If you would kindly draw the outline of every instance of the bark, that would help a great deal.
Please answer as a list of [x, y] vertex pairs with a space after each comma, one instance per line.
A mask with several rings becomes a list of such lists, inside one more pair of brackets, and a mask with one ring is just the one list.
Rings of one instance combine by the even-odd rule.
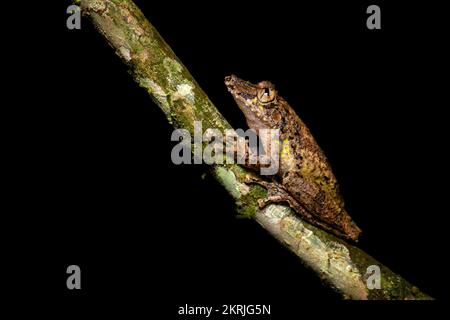
[[[302, 220], [287, 207], [280, 205], [271, 205], [262, 210], [258, 210], [257, 199], [265, 196], [267, 190], [255, 185], [246, 185], [243, 180], [248, 172], [239, 165], [211, 165], [211, 172], [235, 200], [238, 212], [242, 215], [251, 217], [297, 256], [308, 267], [314, 270], [325, 283], [342, 294], [345, 299], [432, 299], [417, 288], [358, 248]], [[80, 6], [83, 13], [104, 37], [122, 60], [127, 65], [136, 82], [147, 91], [156, 104], [164, 113], [169, 122], [176, 128], [185, 128], [193, 135], [194, 121], [202, 121], [202, 128], [216, 128], [222, 131], [232, 128], [209, 99], [189, 72], [135, 4], [129, 0], [82, 0], [75, 2]], [[366, 268], [373, 265], [379, 266], [381, 270], [381, 289], [368, 289], [366, 281], [369, 275]]]

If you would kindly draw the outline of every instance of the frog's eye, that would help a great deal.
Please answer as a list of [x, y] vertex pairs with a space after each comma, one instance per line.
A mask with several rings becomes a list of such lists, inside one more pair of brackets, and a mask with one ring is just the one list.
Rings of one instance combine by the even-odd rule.
[[265, 87], [267, 88], [260, 88], [257, 93], [257, 97], [260, 102], [264, 104], [270, 103], [273, 101], [274, 101], [276, 95], [275, 90], [269, 87]]

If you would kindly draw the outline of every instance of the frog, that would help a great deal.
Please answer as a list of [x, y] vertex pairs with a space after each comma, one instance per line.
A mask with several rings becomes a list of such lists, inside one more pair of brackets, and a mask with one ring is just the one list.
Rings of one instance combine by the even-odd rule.
[[[340, 238], [357, 242], [362, 232], [346, 210], [344, 205], [344, 201], [336, 178], [332, 171], [331, 165], [308, 128], [287, 101], [279, 95], [274, 85], [269, 81], [262, 81], [255, 84], [239, 78], [235, 74], [225, 77], [225, 85], [245, 117], [248, 127], [261, 137], [261, 132], [268, 129], [279, 130], [279, 143], [277, 147], [279, 167], [277, 172], [269, 176], [249, 174], [245, 176], [245, 183], [250, 184], [256, 183], [267, 189], [267, 197], [258, 200], [259, 209], [263, 209], [270, 204], [286, 204], [298, 215], [311, 224], [335, 235]], [[253, 170], [259, 168], [258, 164], [253, 164], [246, 166]], [[270, 144], [266, 141], [262, 141], [263, 147]]]

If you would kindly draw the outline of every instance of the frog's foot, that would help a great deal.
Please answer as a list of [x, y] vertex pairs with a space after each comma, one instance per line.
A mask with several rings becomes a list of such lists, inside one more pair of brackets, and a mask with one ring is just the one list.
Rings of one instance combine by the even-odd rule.
[[283, 203], [287, 203], [291, 208], [295, 208], [298, 204], [292, 196], [278, 183], [274, 182], [270, 182], [254, 177], [255, 176], [246, 175], [244, 183], [249, 184], [257, 184], [267, 189], [268, 192], [266, 198], [258, 199], [258, 205], [261, 210], [270, 204]]
[[258, 199], [258, 205], [261, 210], [270, 204], [276, 204], [287, 203], [291, 208], [295, 208], [299, 205], [298, 204], [294, 198], [285, 190], [277, 184], [275, 183], [274, 183], [267, 186], [268, 193], [266, 198]]

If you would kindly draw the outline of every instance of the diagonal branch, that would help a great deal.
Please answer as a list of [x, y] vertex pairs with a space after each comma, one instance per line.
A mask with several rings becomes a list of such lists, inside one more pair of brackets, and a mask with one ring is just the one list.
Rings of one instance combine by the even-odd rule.
[[[248, 171], [237, 165], [211, 165], [211, 170], [214, 176], [226, 189], [236, 202], [237, 209], [241, 214], [250, 216], [272, 235], [299, 257], [304, 264], [315, 271], [324, 282], [348, 299], [431, 299], [431, 298], [364, 252], [340, 239], [317, 228], [302, 220], [287, 207], [279, 205], [271, 205], [262, 210], [258, 210], [257, 199], [265, 195], [266, 191], [258, 186], [248, 186], [243, 182]], [[82, 0], [77, 2], [81, 7], [83, 14], [88, 17], [130, 70], [136, 82], [146, 90], [174, 127], [187, 129], [192, 135], [194, 132], [194, 121], [202, 121], [202, 128], [216, 128], [222, 131], [232, 129], [188, 71], [134, 3], [130, 0]], [[369, 290], [366, 283], [368, 266], [378, 266], [381, 271], [381, 289]]]

